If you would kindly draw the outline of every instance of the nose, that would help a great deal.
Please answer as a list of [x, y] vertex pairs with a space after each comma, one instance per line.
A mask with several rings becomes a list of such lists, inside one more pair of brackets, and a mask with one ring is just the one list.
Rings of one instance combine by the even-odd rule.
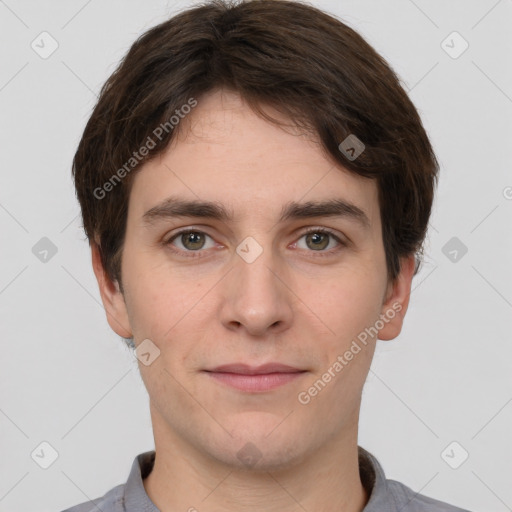
[[[285, 265], [280, 262], [277, 256], [272, 254], [272, 249], [265, 249], [252, 261], [242, 252], [234, 254], [234, 266], [224, 279], [223, 301], [220, 313], [220, 319], [224, 326], [231, 330], [246, 330], [251, 336], [263, 336], [274, 335], [289, 328], [291, 324], [293, 315], [292, 302], [294, 298], [289, 272]], [[254, 251], [254, 247], [250, 247], [250, 251]]]

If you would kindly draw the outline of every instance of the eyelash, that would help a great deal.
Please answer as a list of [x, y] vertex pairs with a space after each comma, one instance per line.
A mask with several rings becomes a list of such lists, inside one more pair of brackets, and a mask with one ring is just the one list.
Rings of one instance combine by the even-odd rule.
[[[314, 257], [325, 257], [337, 252], [348, 245], [347, 243], [342, 240], [332, 231], [326, 228], [317, 227], [307, 230], [300, 235], [299, 239], [309, 234], [323, 234], [330, 235], [339, 245], [339, 247], [328, 251], [307, 251], [309, 252], [316, 253]], [[179, 255], [186, 255], [185, 257], [197, 258], [198, 257], [205, 257], [200, 255], [200, 254], [206, 250], [202, 249], [195, 251], [185, 251], [176, 249], [172, 246], [172, 242], [182, 234], [197, 233], [206, 235], [212, 238], [212, 237], [203, 231], [194, 229], [186, 228], [176, 233], [166, 241], [162, 243], [171, 251]]]

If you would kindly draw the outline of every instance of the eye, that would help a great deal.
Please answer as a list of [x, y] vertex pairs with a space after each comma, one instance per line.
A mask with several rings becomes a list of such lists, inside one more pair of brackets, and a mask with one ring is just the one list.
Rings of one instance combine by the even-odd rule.
[[[302, 234], [301, 239], [305, 237], [306, 245], [306, 249], [311, 249], [315, 252], [332, 252], [324, 250], [331, 244], [329, 243], [333, 240], [338, 243], [338, 247], [341, 246], [346, 246], [346, 244], [333, 232], [325, 228], [313, 228]], [[299, 245], [298, 241], [295, 245]]]
[[[205, 238], [209, 238], [212, 240], [210, 236], [201, 231], [188, 229], [189, 230], [183, 230], [175, 234], [163, 244], [170, 248], [173, 252], [181, 253], [186, 252], [198, 252], [202, 249], [207, 249], [208, 247], [205, 247]], [[181, 247], [177, 246], [180, 250], [173, 249], [174, 245], [171, 243], [175, 240], [181, 244]]]
[[[163, 245], [169, 248], [172, 252], [189, 257], [202, 257], [202, 251], [216, 246], [213, 240], [209, 235], [202, 231], [188, 228], [178, 232], [171, 236], [168, 240], [163, 242]], [[319, 253], [318, 256], [323, 256], [325, 253], [330, 254], [337, 251], [342, 247], [347, 246], [347, 243], [340, 239], [335, 233], [328, 229], [324, 228], [312, 228], [302, 234], [299, 241], [304, 237], [306, 241], [306, 245], [305, 249], [311, 252]], [[326, 250], [333, 240], [338, 243], [333, 250]], [[209, 247], [205, 245], [207, 237], [213, 242]], [[304, 247], [300, 247], [298, 241], [293, 245], [304, 250]], [[181, 245], [176, 248], [175, 241]]]

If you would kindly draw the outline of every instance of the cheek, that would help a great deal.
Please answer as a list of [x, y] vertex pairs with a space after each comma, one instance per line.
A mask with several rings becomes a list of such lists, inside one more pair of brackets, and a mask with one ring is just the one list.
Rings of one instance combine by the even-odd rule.
[[126, 306], [133, 332], [136, 339], [141, 339], [149, 338], [158, 345], [162, 335], [170, 329], [179, 319], [181, 301], [177, 301], [174, 295], [174, 299], [171, 292], [173, 288], [172, 283], [162, 281], [158, 272], [154, 271], [135, 271], [130, 274], [127, 266], [126, 276], [132, 276], [126, 279], [125, 288]]
[[338, 277], [332, 277], [327, 281], [320, 284], [317, 282], [314, 287], [308, 286], [304, 296], [308, 299], [304, 301], [318, 317], [330, 334], [335, 334], [337, 339], [342, 338], [346, 340], [357, 334], [380, 315], [381, 297], [384, 291], [384, 286], [381, 276], [374, 270], [370, 272], [363, 268], [358, 269], [351, 267], [339, 273]]
[[179, 301], [172, 301], [171, 292], [175, 287], [169, 280], [169, 276], [164, 276], [164, 270], [162, 265], [156, 265], [150, 256], [152, 251], [143, 251], [135, 245], [128, 234], [123, 257], [123, 274], [125, 278], [126, 304], [131, 323], [132, 329], [136, 338], [155, 338], [155, 343], [162, 331], [170, 329], [175, 322], [174, 318], [178, 313]]
[[180, 368], [184, 363], [187, 355], [194, 346], [195, 341], [204, 337], [204, 320], [211, 318], [211, 300], [214, 295], [206, 295], [208, 290], [214, 286], [216, 280], [208, 281], [193, 281], [189, 279], [185, 281], [167, 271], [153, 268], [137, 274], [137, 278], [130, 282], [127, 288], [127, 308], [133, 333], [136, 341], [141, 341], [148, 338], [158, 347], [164, 359], [169, 359], [165, 365], [175, 368]]

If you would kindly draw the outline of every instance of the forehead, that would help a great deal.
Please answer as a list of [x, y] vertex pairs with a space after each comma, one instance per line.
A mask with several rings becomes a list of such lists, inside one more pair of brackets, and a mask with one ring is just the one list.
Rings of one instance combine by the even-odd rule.
[[282, 217], [284, 204], [338, 199], [354, 205], [364, 212], [372, 224], [379, 223], [378, 199], [375, 181], [350, 173], [324, 151], [315, 135], [301, 132], [275, 110], [265, 108], [273, 117], [289, 123], [284, 129], [260, 117], [235, 93], [219, 90], [202, 97], [195, 108], [181, 121], [182, 125], [165, 151], [138, 170], [133, 180], [129, 208], [140, 218], [149, 210], [172, 196], [189, 200], [214, 202], [225, 206], [236, 218], [274, 214]]

